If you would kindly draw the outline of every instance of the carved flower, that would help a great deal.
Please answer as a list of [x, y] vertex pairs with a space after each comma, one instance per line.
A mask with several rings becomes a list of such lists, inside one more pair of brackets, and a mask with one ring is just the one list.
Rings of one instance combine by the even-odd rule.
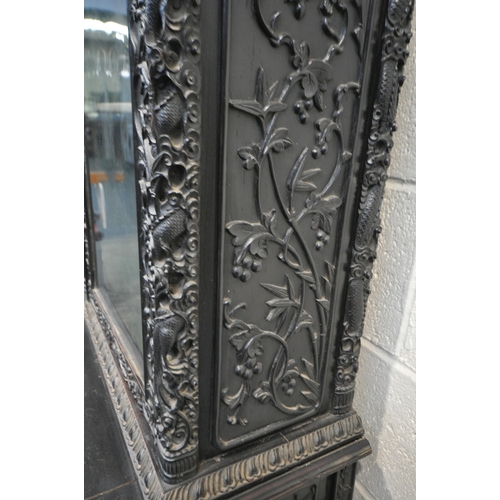
[[192, 251], [196, 251], [198, 248], [198, 241], [196, 237], [192, 236], [188, 238], [187, 243], [188, 248]]
[[183, 198], [181, 194], [173, 191], [168, 192], [168, 198], [169, 204], [173, 207], [181, 207], [183, 204]]
[[189, 196], [187, 200], [187, 204], [188, 214], [191, 220], [196, 221], [198, 220], [199, 216], [199, 204], [198, 199], [197, 199], [193, 196]]
[[192, 163], [189, 167], [186, 182], [186, 186], [191, 189], [196, 190], [198, 189], [199, 183], [199, 167], [196, 163]]
[[197, 58], [201, 53], [201, 47], [200, 38], [197, 32], [191, 30], [186, 37], [186, 46], [187, 52], [191, 54], [193, 57]]
[[187, 105], [188, 113], [188, 120], [194, 124], [198, 124], [200, 116], [200, 110], [199, 108], [197, 96], [195, 94], [191, 94], [188, 99]]
[[186, 69], [183, 73], [183, 81], [186, 86], [191, 89], [197, 91], [199, 88], [199, 76], [197, 72], [192, 69]]
[[195, 306], [198, 302], [198, 292], [195, 284], [192, 285], [191, 286], [190, 285], [185, 294], [185, 299], [184, 299], [186, 306], [186, 307], [190, 307]]
[[199, 154], [199, 135], [197, 132], [191, 131], [187, 140], [186, 140], [184, 149], [186, 153], [189, 158], [198, 158]]

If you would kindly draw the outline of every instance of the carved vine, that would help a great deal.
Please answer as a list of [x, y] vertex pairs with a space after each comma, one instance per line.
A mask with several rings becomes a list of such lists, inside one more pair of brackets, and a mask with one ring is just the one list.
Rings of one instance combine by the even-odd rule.
[[407, 46], [411, 37], [411, 19], [414, 0], [392, 0], [389, 5], [382, 40], [381, 66], [378, 89], [373, 109], [371, 129], [368, 141], [357, 225], [350, 269], [347, 297], [346, 316], [342, 336], [340, 340], [335, 377], [334, 412], [343, 413], [350, 410], [354, 393], [355, 379], [358, 368], [358, 361], [366, 304], [370, 289], [373, 263], [376, 257], [377, 240], [381, 229], [379, 215], [390, 159], [390, 152], [393, 145], [392, 134], [396, 129], [395, 120], [399, 91], [404, 80], [403, 69], [408, 55]]
[[[277, 250], [277, 258], [289, 268], [289, 273], [284, 275], [282, 283], [261, 283], [262, 288], [272, 297], [266, 302], [270, 309], [266, 321], [278, 320], [273, 331], [243, 321], [235, 316], [238, 310], [246, 307], [245, 302], [232, 307], [230, 296], [224, 299], [224, 327], [234, 333], [228, 339], [236, 354], [236, 374], [241, 380], [239, 388], [232, 394], [227, 387], [222, 389], [222, 400], [232, 412], [226, 416], [228, 424], [247, 425], [248, 418], [240, 415], [247, 398], [251, 396], [263, 404], [270, 402], [284, 414], [299, 415], [318, 407], [321, 396], [321, 383], [326, 361], [327, 331], [332, 311], [330, 300], [334, 281], [334, 267], [329, 261], [324, 262], [324, 272], [320, 273], [307, 242], [306, 231], [315, 231], [314, 250], [320, 252], [329, 242], [336, 212], [343, 200], [333, 192], [334, 183], [352, 155], [346, 148], [345, 134], [342, 127], [343, 100], [348, 92], [358, 95], [360, 87], [357, 82], [347, 82], [332, 89], [330, 83], [335, 75], [331, 60], [344, 50], [348, 24], [348, 10], [342, 2], [323, 0], [319, 8], [320, 24], [330, 41], [322, 58], [313, 58], [307, 41], [297, 41], [287, 32], [277, 30], [278, 11], [268, 22], [262, 12], [260, 0], [254, 0], [253, 5], [258, 25], [274, 47], [285, 45], [289, 48], [291, 72], [267, 88], [263, 67], [257, 71], [254, 99], [250, 100], [230, 99], [230, 106], [252, 116], [260, 126], [262, 140], [238, 148], [243, 168], [253, 171], [256, 221], [234, 220], [226, 223], [226, 230], [232, 236], [233, 254], [232, 275], [244, 283], [262, 269], [262, 262], [270, 256], [271, 247]], [[291, 105], [301, 124], [305, 125], [311, 120], [308, 111], [313, 107], [323, 113], [325, 96], [332, 96], [334, 110], [332, 116], [322, 116], [315, 121], [315, 146], [311, 151], [304, 145], [292, 165], [285, 165], [279, 154], [293, 145], [287, 128], [277, 126], [277, 119], [291, 104], [287, 102], [295, 86], [301, 87], [301, 98]], [[256, 387], [252, 380], [254, 375], [261, 373], [263, 366], [258, 358], [264, 354], [262, 339], [272, 340], [276, 348], [267, 378]], [[329, 153], [334, 150], [333, 166], [324, 185], [316, 185], [314, 178], [322, 169], [306, 167], [307, 163]], [[313, 353], [312, 361], [302, 357], [299, 362], [290, 355], [290, 339], [298, 335], [305, 337]], [[264, 169], [269, 170], [276, 206], [266, 213], [262, 205], [261, 180]], [[287, 404], [285, 399], [293, 395], [298, 380], [302, 381], [303, 403]], [[307, 293], [313, 295], [319, 321], [315, 321], [305, 307]], [[288, 171], [285, 189], [278, 185], [276, 173], [277, 168]], [[294, 2], [296, 19], [303, 18], [305, 11], [304, 2]], [[295, 290], [291, 278], [294, 274], [300, 278], [299, 290]], [[296, 193], [306, 193], [305, 203]], [[286, 231], [279, 232], [284, 223]]]
[[146, 361], [144, 413], [152, 429], [161, 457], [162, 470], [168, 480], [179, 480], [197, 468], [198, 430], [198, 247], [200, 120], [200, 73], [199, 0], [181, 0], [174, 2], [155, 0], [132, 0], [130, 8], [130, 20], [134, 59], [134, 77], [136, 160], [140, 190], [140, 236], [143, 312], [145, 331], [145, 355]]

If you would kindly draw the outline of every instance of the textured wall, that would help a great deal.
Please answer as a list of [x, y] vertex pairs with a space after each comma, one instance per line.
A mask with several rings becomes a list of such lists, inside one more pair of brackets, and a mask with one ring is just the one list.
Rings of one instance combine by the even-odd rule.
[[415, 278], [416, 262], [415, 256], [416, 192], [416, 112], [415, 15], [413, 26], [413, 37], [409, 46], [410, 56], [405, 67], [406, 80], [401, 91], [397, 119], [398, 130], [394, 134], [395, 145], [392, 151], [392, 159], [381, 212], [382, 232], [380, 236], [369, 301], [367, 309], [354, 407], [362, 418], [367, 436], [373, 448], [373, 454], [359, 463], [354, 500], [410, 500], [415, 498], [416, 424], [415, 410], [416, 344], [415, 338], [416, 324]]

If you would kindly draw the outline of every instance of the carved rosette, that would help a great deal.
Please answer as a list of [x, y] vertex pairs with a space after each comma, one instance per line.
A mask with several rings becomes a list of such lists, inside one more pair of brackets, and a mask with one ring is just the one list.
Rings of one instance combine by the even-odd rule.
[[370, 283], [380, 227], [380, 210], [387, 173], [390, 162], [390, 152], [393, 146], [392, 135], [396, 129], [395, 120], [399, 91], [404, 80], [403, 67], [408, 56], [407, 45], [411, 37], [411, 18], [414, 4], [413, 0], [390, 0], [382, 41], [381, 65], [378, 90], [375, 100], [362, 182], [361, 195], [355, 239], [350, 268], [344, 329], [340, 340], [335, 371], [335, 390], [333, 406], [334, 413], [345, 413], [350, 411], [354, 395], [355, 379], [358, 368], [358, 358], [360, 350], [360, 338], [362, 334], [367, 298], [370, 292]]
[[180, 0], [176, 2], [157, 0], [133, 0], [130, 6], [130, 18], [132, 49], [134, 116], [139, 207], [139, 227], [142, 295], [145, 338], [145, 394], [144, 413], [151, 427], [160, 456], [160, 463], [165, 479], [170, 482], [180, 480], [196, 470], [198, 461], [198, 319], [199, 195], [198, 191], [200, 144], [200, 73], [199, 0]]

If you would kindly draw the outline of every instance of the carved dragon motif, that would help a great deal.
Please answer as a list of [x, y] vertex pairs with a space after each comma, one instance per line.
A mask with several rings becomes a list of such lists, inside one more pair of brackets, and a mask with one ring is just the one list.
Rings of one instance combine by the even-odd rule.
[[197, 301], [198, 293], [199, 133], [200, 129], [199, 62], [199, 0], [132, 0], [130, 7], [130, 18], [133, 53], [136, 160], [140, 193], [140, 237], [143, 315], [145, 328], [145, 356], [146, 360], [144, 412], [153, 432], [160, 454], [160, 465], [165, 478], [170, 482], [181, 480], [196, 470], [198, 462], [198, 338]]
[[411, 18], [414, 4], [414, 0], [390, 0], [381, 45], [381, 66], [378, 87], [374, 105], [370, 132], [362, 181], [361, 197], [358, 212], [358, 219], [350, 270], [344, 330], [340, 339], [335, 371], [335, 389], [333, 405], [333, 411], [337, 413], [345, 413], [351, 410], [354, 392], [361, 338], [367, 299], [369, 294], [373, 263], [376, 257], [377, 240], [381, 229], [379, 215], [390, 158], [390, 152], [393, 146], [392, 135], [396, 128], [394, 123], [400, 89], [404, 81], [403, 68], [408, 55], [407, 46], [411, 36]]

